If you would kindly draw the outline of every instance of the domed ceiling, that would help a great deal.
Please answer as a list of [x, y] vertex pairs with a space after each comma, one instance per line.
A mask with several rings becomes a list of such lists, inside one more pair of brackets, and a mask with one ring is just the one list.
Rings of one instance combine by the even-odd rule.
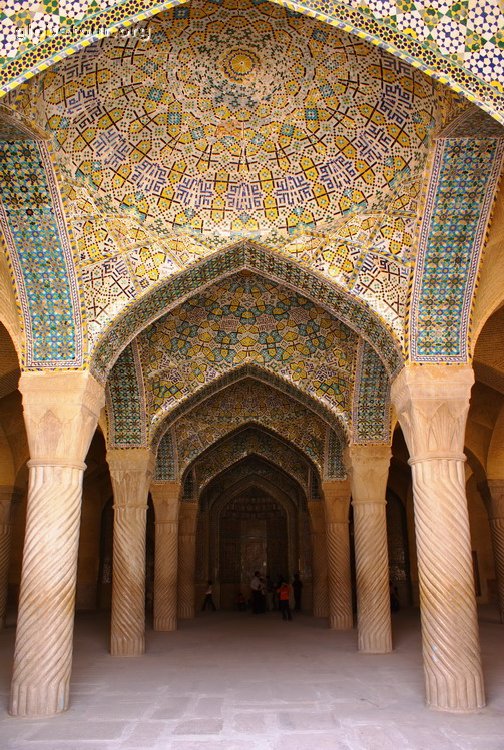
[[[196, 241], [216, 248], [234, 237], [253, 237], [275, 244], [303, 229], [330, 226], [350, 212], [391, 210], [398, 186], [420, 176], [435, 108], [433, 81], [391, 56], [333, 28], [268, 3], [194, 1], [150, 20], [150, 41], [110, 37], [82, 53], [78, 63], [68, 59], [46, 73], [43, 83], [44, 113], [60, 147], [60, 160], [77, 180], [85, 179], [99, 197], [99, 211], [133, 213], [162, 238], [181, 232], [194, 235]], [[395, 205], [393, 211], [409, 216], [408, 205]]]

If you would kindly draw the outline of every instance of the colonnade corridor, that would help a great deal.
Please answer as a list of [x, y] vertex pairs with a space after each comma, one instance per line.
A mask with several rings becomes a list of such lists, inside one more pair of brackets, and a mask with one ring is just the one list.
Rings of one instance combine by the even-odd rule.
[[[2, 750], [219, 750], [390, 750], [501, 750], [504, 733], [504, 653], [501, 646], [501, 629], [496, 608], [486, 605], [480, 608], [480, 634], [489, 706], [473, 715], [458, 715], [426, 710], [423, 705], [424, 683], [420, 642], [419, 614], [417, 609], [405, 609], [393, 615], [394, 652], [386, 655], [364, 656], [356, 652], [357, 631], [336, 632], [328, 629], [326, 621], [307, 614], [295, 616], [292, 622], [283, 622], [276, 611], [256, 617], [249, 612], [205, 612], [181, 623], [177, 632], [165, 633], [146, 628], [146, 651], [142, 659], [114, 658], [108, 654], [108, 615], [80, 612], [76, 618], [70, 708], [56, 718], [17, 720], [8, 716], [6, 708], [10, 687], [7, 669], [0, 674], [0, 734]], [[3, 665], [13, 657], [14, 621], [9, 617], [6, 628], [0, 634], [0, 658]]]

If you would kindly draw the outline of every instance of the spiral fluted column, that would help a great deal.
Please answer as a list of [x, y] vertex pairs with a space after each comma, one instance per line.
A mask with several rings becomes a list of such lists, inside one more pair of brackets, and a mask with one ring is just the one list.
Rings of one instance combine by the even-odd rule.
[[78, 540], [82, 491], [83, 464], [104, 400], [103, 388], [86, 372], [55, 373], [30, 373], [22, 373], [20, 381], [30, 455], [26, 526], [10, 707], [11, 714], [18, 716], [47, 716], [65, 710], [68, 706], [71, 667]]
[[10, 515], [11, 503], [16, 493], [12, 486], [0, 486], [0, 628], [3, 628], [5, 624], [8, 587], [8, 576], [10, 556], [10, 546], [11, 530]]
[[316, 617], [328, 617], [329, 613], [328, 568], [326, 523], [324, 505], [322, 501], [310, 501], [308, 504], [312, 527], [312, 565], [313, 587], [313, 615]]
[[354, 533], [356, 572], [358, 636], [358, 648], [360, 652], [372, 654], [391, 652], [392, 646], [387, 536], [386, 519], [386, 490], [391, 452], [388, 445], [355, 445], [350, 447], [348, 454], [351, 483], [354, 520]]
[[490, 510], [490, 525], [494, 559], [497, 588], [499, 613], [501, 622], [504, 623], [504, 480], [488, 480], [488, 487], [491, 495]]
[[196, 503], [181, 503], [179, 514], [179, 537], [178, 554], [177, 611], [179, 619], [193, 619], [195, 614], [195, 567], [196, 563], [195, 550], [196, 521], [198, 508]]
[[114, 499], [114, 514], [112, 592], [111, 633], [110, 651], [112, 656], [138, 656], [145, 652], [145, 567], [146, 545], [146, 522], [148, 491], [154, 463], [154, 456], [147, 448], [132, 448], [123, 450], [117, 449], [107, 451], [107, 459], [110, 469]]
[[177, 601], [178, 525], [179, 495], [181, 486], [179, 482], [171, 481], [156, 481], [151, 484], [151, 492], [155, 514], [155, 556], [154, 579], [154, 612], [153, 625], [155, 631], [172, 631], [177, 629]]
[[349, 529], [350, 486], [348, 480], [327, 480], [321, 485], [324, 497], [327, 522], [328, 589], [329, 593], [329, 628], [337, 630], [345, 630], [353, 628], [350, 549]]
[[392, 399], [408, 445], [412, 469], [418, 561], [423, 651], [427, 704], [436, 709], [456, 712], [477, 710], [485, 704], [478, 631], [469, 524], [465, 486], [463, 445], [470, 393], [474, 378], [471, 366], [428, 365], [421, 368], [406, 367], [392, 385]]

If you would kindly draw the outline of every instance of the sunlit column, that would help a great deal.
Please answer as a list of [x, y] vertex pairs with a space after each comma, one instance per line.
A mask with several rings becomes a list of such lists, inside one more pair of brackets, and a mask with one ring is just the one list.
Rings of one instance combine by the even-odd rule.
[[110, 469], [114, 500], [113, 564], [112, 577], [111, 650], [112, 656], [135, 656], [143, 654], [145, 649], [145, 584], [146, 550], [146, 521], [148, 494], [154, 463], [154, 455], [147, 448], [132, 448], [128, 449], [115, 449], [107, 451], [107, 459]]
[[424, 666], [428, 706], [449, 711], [470, 711], [482, 707], [485, 703], [478, 630], [469, 523], [466, 497], [463, 448], [470, 393], [475, 376], [469, 365], [424, 365], [404, 367], [392, 386], [391, 395], [409, 450], [412, 469], [418, 561]]
[[21, 375], [19, 386], [23, 399], [23, 409], [30, 454], [26, 526], [10, 707], [10, 713], [19, 716], [45, 716], [61, 712], [68, 707], [72, 654], [77, 560], [84, 462], [104, 401], [104, 389], [86, 372], [28, 372]]
[[389, 445], [352, 445], [349, 450], [350, 470], [353, 513], [356, 568], [358, 643], [358, 650], [365, 653], [386, 653], [392, 650], [389, 577], [386, 517], [386, 490], [391, 453]]

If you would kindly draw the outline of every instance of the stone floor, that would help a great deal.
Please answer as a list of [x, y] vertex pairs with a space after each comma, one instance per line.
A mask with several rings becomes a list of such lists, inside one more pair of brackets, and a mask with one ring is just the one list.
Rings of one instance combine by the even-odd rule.
[[329, 632], [325, 622], [302, 614], [290, 622], [282, 622], [276, 613], [254, 616], [248, 613], [204, 613], [192, 621], [184, 621], [176, 633], [147, 632], [147, 653], [139, 659], [111, 658], [107, 651], [107, 620], [86, 614], [77, 617], [70, 711], [49, 720], [10, 718], [6, 712], [14, 636], [13, 624], [0, 633], [0, 750], [223, 750], [460, 750], [504, 750], [504, 625], [499, 624], [494, 609], [486, 608], [480, 612], [481, 637], [488, 699], [488, 707], [472, 715], [452, 715], [425, 709], [418, 612], [404, 611], [393, 615], [395, 651], [387, 656], [367, 656], [356, 654], [356, 633]]

